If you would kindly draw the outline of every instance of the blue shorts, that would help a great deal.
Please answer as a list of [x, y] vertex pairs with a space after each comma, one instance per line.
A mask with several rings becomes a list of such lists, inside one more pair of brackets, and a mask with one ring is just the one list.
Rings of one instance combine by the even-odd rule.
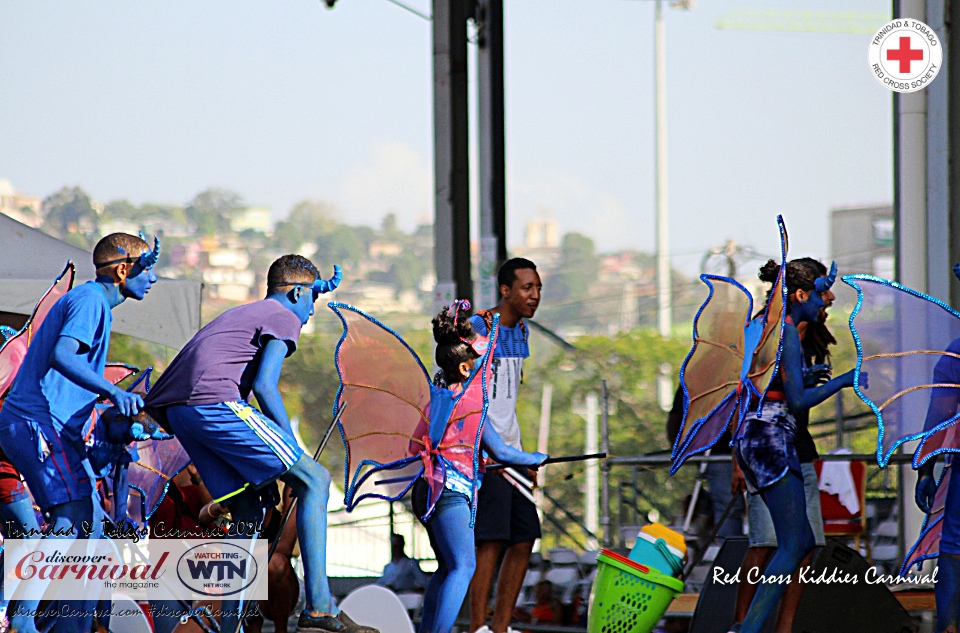
[[86, 456], [86, 448], [81, 441], [74, 442], [58, 433], [51, 425], [24, 418], [5, 408], [0, 410], [0, 446], [10, 461], [22, 475], [41, 510], [45, 512], [58, 505], [90, 498], [93, 492], [90, 480], [82, 464]]
[[221, 501], [234, 495], [249, 487], [259, 488], [274, 481], [292, 467], [303, 453], [297, 442], [274, 422], [243, 400], [217, 404], [193, 406], [177, 405], [166, 408], [166, 416], [175, 435], [189, 455], [205, 485], [215, 500]]
[[[749, 543], [750, 547], [777, 547], [777, 539], [772, 519], [761, 495], [748, 495], [748, 511]], [[816, 546], [822, 547], [826, 544], [820, 503], [819, 481], [813, 463], [801, 463], [801, 469], [803, 476], [807, 518], [814, 536]]]
[[744, 427], [742, 435], [735, 444], [735, 452], [749, 492], [754, 494], [780, 480], [789, 471], [793, 471], [802, 479], [803, 475], [795, 447], [796, 422], [787, 410], [785, 403], [776, 401], [765, 401], [760, 416], [749, 414], [743, 423]]

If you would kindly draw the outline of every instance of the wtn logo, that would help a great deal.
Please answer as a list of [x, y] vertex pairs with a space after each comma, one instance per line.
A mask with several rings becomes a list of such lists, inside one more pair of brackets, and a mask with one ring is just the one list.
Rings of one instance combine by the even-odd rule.
[[[177, 565], [177, 577], [184, 586], [196, 594], [222, 597], [236, 594], [254, 585], [264, 575], [259, 572], [266, 569], [265, 560], [266, 546], [264, 541], [263, 553], [256, 555], [251, 551], [232, 543], [221, 541], [217, 542], [204, 542], [192, 547], [180, 556]], [[264, 587], [266, 578], [262, 578]]]
[[[191, 576], [193, 580], [212, 580], [221, 581], [225, 579], [232, 580], [236, 578], [247, 579], [247, 560], [241, 560], [237, 563], [229, 560], [192, 560], [188, 559], [186, 562]], [[214, 571], [216, 574], [214, 578]]]

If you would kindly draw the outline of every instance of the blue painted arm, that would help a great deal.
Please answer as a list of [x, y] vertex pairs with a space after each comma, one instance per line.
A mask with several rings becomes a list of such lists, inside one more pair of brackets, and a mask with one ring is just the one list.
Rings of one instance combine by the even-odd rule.
[[81, 343], [77, 340], [68, 336], [60, 336], [54, 348], [51, 366], [79, 386], [108, 398], [115, 404], [123, 415], [131, 416], [136, 415], [143, 406], [143, 401], [140, 395], [126, 392], [120, 389], [99, 375], [83, 362], [79, 355]]
[[810, 388], [805, 388], [802, 364], [802, 346], [796, 327], [789, 323], [784, 326], [784, 336], [780, 370], [783, 381], [788, 409], [795, 415], [820, 403], [844, 388], [853, 386], [854, 374], [852, 370], [822, 385]]
[[263, 413], [288, 433], [292, 435], [292, 430], [278, 386], [284, 360], [289, 350], [287, 342], [277, 339], [269, 339], [263, 350], [258, 371], [252, 386], [253, 391]]
[[[915, 500], [920, 509], [929, 514], [932, 508], [937, 487], [934, 478], [934, 469], [937, 462], [937, 455], [932, 455], [917, 469], [918, 479], [915, 490]], [[958, 403], [958, 396], [952, 392], [945, 396], [931, 397], [923, 430], [928, 431], [942, 422], [951, 418], [957, 413]]]
[[540, 452], [530, 453], [523, 452], [505, 444], [491, 424], [485, 424], [481, 440], [481, 446], [485, 450], [500, 463], [531, 467], [539, 466], [549, 456]]

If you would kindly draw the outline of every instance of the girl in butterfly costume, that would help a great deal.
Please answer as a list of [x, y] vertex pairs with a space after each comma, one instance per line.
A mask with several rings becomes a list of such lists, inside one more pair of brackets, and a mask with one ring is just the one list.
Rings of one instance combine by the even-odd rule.
[[[931, 558], [938, 558], [935, 592], [937, 611], [936, 632], [956, 632], [960, 623], [960, 485], [953, 481], [957, 463], [952, 453], [960, 452], [960, 439], [957, 435], [960, 399], [960, 313], [938, 299], [887, 280], [867, 275], [844, 276], [842, 280], [858, 292], [858, 301], [850, 320], [858, 355], [858, 369], [872, 373], [870, 386], [855, 384], [857, 395], [873, 410], [878, 422], [877, 461], [883, 468], [901, 444], [919, 439], [911, 464], [919, 472], [914, 496], [918, 507], [927, 514], [918, 539], [906, 556], [899, 574], [906, 575], [911, 567]], [[934, 478], [934, 468], [939, 454], [945, 454], [945, 466], [938, 480]], [[960, 278], [959, 263], [953, 271]]]
[[480, 447], [501, 463], [535, 468], [548, 458], [544, 453], [524, 453], [505, 444], [490, 424], [486, 426], [487, 388], [492, 372], [492, 357], [499, 320], [495, 316], [490, 338], [476, 336], [468, 320], [459, 313], [470, 308], [468, 301], [458, 301], [432, 319], [436, 347], [435, 358], [440, 370], [432, 384], [421, 361], [397, 334], [353, 307], [336, 303], [329, 304], [344, 323], [344, 331], [335, 356], [341, 383], [336, 402], [337, 411], [346, 404], [338, 423], [346, 448], [345, 473], [347, 510], [368, 496], [396, 501], [413, 487], [415, 510], [427, 529], [439, 565], [426, 590], [419, 633], [445, 633], [451, 630], [465, 596], [476, 565], [473, 532], [477, 492], [482, 474]]
[[[681, 382], [684, 390], [685, 416], [674, 448], [672, 473], [691, 455], [708, 450], [715, 444], [731, 422], [735, 420], [734, 450], [751, 494], [761, 494], [772, 516], [778, 547], [764, 571], [764, 577], [790, 578], [799, 564], [814, 547], [814, 537], [807, 520], [802, 473], [794, 445], [796, 430], [795, 414], [814, 406], [854, 382], [854, 370], [817, 387], [805, 382], [803, 353], [797, 324], [815, 323], [824, 304], [821, 294], [828, 291], [836, 277], [835, 267], [827, 277], [821, 277], [816, 267], [786, 261], [787, 240], [782, 218], [778, 218], [781, 235], [781, 263], [770, 261], [761, 268], [760, 278], [773, 284], [763, 311], [751, 320], [752, 299], [747, 291], [733, 279], [711, 275], [700, 276], [712, 291], [694, 321], [694, 345], [681, 370]], [[732, 630], [753, 633], [760, 631], [786, 588], [786, 583], [773, 582], [760, 585], [741, 626], [735, 625]]]

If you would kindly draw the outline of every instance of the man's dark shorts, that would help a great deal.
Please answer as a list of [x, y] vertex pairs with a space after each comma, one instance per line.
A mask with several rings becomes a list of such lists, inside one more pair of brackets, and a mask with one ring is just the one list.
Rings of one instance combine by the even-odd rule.
[[475, 524], [475, 541], [507, 541], [509, 545], [526, 542], [532, 542], [542, 537], [536, 506], [500, 474], [488, 473], [484, 477], [478, 496], [478, 506]]

